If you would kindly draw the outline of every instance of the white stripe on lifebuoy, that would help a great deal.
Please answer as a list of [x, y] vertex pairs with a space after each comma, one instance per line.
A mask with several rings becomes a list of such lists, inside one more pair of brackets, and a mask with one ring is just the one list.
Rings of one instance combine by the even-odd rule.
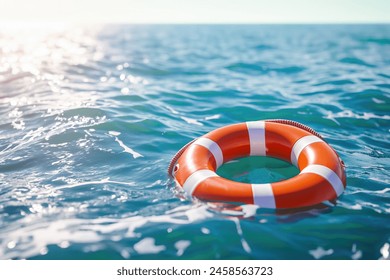
[[291, 151], [291, 162], [294, 166], [298, 167], [298, 161], [300, 153], [302, 152], [304, 148], [313, 143], [320, 142], [324, 142], [323, 140], [318, 137], [313, 135], [308, 135], [310, 136], [305, 136], [299, 139], [294, 145]]
[[252, 184], [253, 200], [255, 205], [257, 205], [264, 208], [276, 208], [275, 199], [272, 189], [272, 188], [271, 184]]
[[250, 144], [250, 155], [253, 156], [265, 156], [266, 154], [265, 133], [265, 122], [263, 121], [248, 121], [250, 122], [246, 122], [247, 127], [249, 136]]
[[223, 153], [221, 149], [217, 143], [212, 140], [208, 138], [203, 137], [198, 139], [192, 144], [200, 145], [208, 149], [213, 155], [215, 159], [216, 163], [216, 168], [220, 167], [223, 163]]
[[190, 195], [192, 195], [196, 188], [200, 183], [208, 178], [213, 177], [219, 177], [216, 173], [210, 170], [206, 169], [202, 169], [195, 172], [188, 177], [183, 185], [183, 189]]
[[321, 176], [327, 180], [332, 186], [338, 197], [339, 196], [340, 196], [344, 190], [343, 184], [339, 177], [334, 171], [327, 167], [326, 166], [313, 164], [314, 165], [310, 165], [303, 169], [300, 173], [313, 173]]

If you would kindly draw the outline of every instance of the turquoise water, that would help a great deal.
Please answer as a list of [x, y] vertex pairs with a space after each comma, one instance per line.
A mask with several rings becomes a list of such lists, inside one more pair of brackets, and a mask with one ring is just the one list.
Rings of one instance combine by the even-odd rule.
[[[389, 258], [390, 228], [390, 187], [389, 183], [390, 155], [390, 25], [215, 25], [151, 26], [108, 25], [91, 27], [52, 26], [48, 27], [1, 27], [0, 35], [0, 259], [303, 259], [370, 259]], [[275, 211], [244, 205], [242, 210], [188, 199], [169, 180], [166, 170], [173, 155], [187, 142], [216, 128], [229, 124], [269, 118], [284, 118], [301, 122], [317, 130], [339, 153], [347, 167], [347, 189], [335, 205], [324, 205], [292, 211]], [[240, 181], [263, 180], [279, 180], [295, 175], [297, 169], [281, 161], [260, 158], [236, 161], [221, 167], [220, 173]]]

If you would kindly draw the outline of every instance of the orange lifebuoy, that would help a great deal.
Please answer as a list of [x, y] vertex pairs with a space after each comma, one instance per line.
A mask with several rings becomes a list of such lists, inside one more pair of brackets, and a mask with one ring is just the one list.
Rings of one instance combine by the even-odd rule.
[[[333, 200], [342, 194], [346, 186], [346, 180], [344, 164], [337, 154], [319, 135], [309, 128], [291, 121], [277, 121], [268, 120], [264, 121], [254, 121], [226, 126], [212, 131], [197, 139], [185, 147], [178, 156], [172, 160], [169, 173], [187, 193], [202, 200], [213, 201], [235, 202], [258, 205], [265, 208], [297, 208], [315, 205], [325, 201]], [[301, 171], [297, 176], [283, 181], [266, 184], [251, 184], [232, 181], [217, 175], [216, 170], [224, 163], [234, 159], [249, 156], [270, 156], [290, 162]]]

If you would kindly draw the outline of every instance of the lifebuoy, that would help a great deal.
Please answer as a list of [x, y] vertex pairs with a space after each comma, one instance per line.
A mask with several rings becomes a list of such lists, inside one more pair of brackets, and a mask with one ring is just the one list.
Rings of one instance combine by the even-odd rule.
[[[286, 120], [267, 120], [265, 121], [253, 121], [226, 126], [215, 130], [208, 133], [185, 146], [172, 161], [169, 168], [169, 174], [173, 176], [178, 184], [190, 195], [203, 200], [212, 201], [235, 202], [258, 205], [265, 208], [297, 208], [315, 205], [325, 201], [333, 200], [342, 194], [346, 186], [345, 168], [342, 161], [334, 150], [313, 130], [301, 124]], [[216, 171], [222, 164], [234, 159], [249, 156], [270, 156], [290, 162], [301, 171], [297, 176], [283, 181], [264, 184], [251, 184], [232, 181], [219, 176]]]

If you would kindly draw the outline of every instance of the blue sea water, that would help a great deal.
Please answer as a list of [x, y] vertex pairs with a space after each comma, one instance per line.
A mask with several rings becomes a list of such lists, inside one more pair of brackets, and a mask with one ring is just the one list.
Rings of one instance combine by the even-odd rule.
[[[62, 26], [30, 27], [2, 26], [0, 30], [0, 259], [388, 259], [390, 251], [390, 25], [106, 25], [102, 26]], [[271, 118], [283, 118], [301, 122], [317, 130], [337, 151], [346, 164], [347, 188], [336, 204], [291, 211], [277, 211], [245, 205], [240, 209], [188, 199], [169, 179], [166, 171], [171, 158], [184, 144], [216, 128], [234, 123]], [[253, 158], [225, 164], [219, 172], [227, 177], [241, 181], [262, 180], [280, 180], [297, 174], [295, 168], [278, 160]]]

